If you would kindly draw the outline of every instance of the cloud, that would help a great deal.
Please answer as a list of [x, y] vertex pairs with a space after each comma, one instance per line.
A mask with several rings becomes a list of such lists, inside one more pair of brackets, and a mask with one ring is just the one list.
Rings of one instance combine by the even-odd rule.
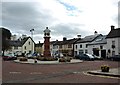
[[41, 27], [47, 25], [51, 22], [52, 18], [49, 14], [50, 13], [44, 13], [44, 11], [43, 10], [39, 11], [37, 10], [35, 6], [36, 4], [37, 3], [26, 2], [22, 3], [24, 2], [5, 2], [3, 3], [2, 4], [2, 25], [5, 26], [9, 27], [10, 29], [14, 31], [18, 31], [23, 30], [27, 32], [31, 29], [33, 28], [35, 29], [39, 29], [40, 33], [42, 33]]
[[37, 43], [39, 40], [43, 41], [43, 30], [47, 27], [49, 27], [51, 31], [51, 40], [61, 39], [64, 37], [66, 37], [71, 38], [76, 37], [77, 34], [81, 34], [83, 36], [89, 35], [93, 34], [95, 30], [99, 32], [100, 33], [108, 33], [110, 29], [110, 25], [117, 25], [116, 19], [117, 13], [118, 12], [116, 4], [119, 1], [117, 0], [2, 0], [2, 11], [0, 15], [2, 15], [2, 21], [2, 26], [6, 27], [11, 30], [13, 34], [28, 34], [26, 35], [30, 36], [30, 29], [35, 29], [34, 34], [34, 39]]

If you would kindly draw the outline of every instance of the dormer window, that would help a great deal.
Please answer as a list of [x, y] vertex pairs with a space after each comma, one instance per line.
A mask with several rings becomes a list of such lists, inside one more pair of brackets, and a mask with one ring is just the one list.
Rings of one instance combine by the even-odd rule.
[[94, 40], [97, 42], [102, 41], [103, 38], [101, 38], [99, 39]]

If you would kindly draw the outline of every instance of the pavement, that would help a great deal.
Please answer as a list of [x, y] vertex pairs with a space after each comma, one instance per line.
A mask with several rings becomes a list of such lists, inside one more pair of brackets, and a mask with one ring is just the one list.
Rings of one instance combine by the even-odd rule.
[[118, 77], [120, 80], [120, 68], [112, 68], [108, 71], [110, 72], [103, 72], [100, 70], [91, 71], [87, 71], [88, 74], [99, 75], [107, 76], [114, 77]]
[[69, 64], [80, 63], [84, 62], [82, 60], [74, 59], [71, 60], [71, 62], [59, 62], [58, 60], [56, 61], [41, 61], [37, 60], [36, 59], [37, 63], [33, 62], [36, 60], [32, 59], [28, 59], [28, 61], [23, 61], [15, 60], [13, 61], [17, 63], [28, 64], [38, 64], [47, 65], [51, 64], [49, 65], [54, 64]]

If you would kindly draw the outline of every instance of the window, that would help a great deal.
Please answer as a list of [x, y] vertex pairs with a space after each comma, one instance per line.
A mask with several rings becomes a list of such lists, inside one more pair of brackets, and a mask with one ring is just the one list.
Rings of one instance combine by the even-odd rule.
[[88, 53], [88, 50], [85, 50], [85, 53]]
[[72, 45], [70, 44], [68, 44], [68, 48], [72, 48]]
[[76, 48], [77, 50], [77, 46], [76, 44]]
[[86, 45], [86, 49], [88, 47], [87, 43]]
[[29, 44], [30, 46], [30, 42], [29, 40]]
[[82, 48], [82, 45], [80, 45], [80, 48]]
[[14, 49], [18, 49], [17, 45], [16, 47], [15, 45]]
[[103, 46], [100, 46], [100, 49], [103, 49]]
[[29, 53], [32, 53], [31, 49], [30, 51], [29, 49]]
[[115, 45], [115, 41], [112, 41], [112, 45]]
[[26, 46], [24, 48], [26, 51]]
[[112, 41], [112, 44], [111, 46], [114, 50], [115, 46], [115, 41]]

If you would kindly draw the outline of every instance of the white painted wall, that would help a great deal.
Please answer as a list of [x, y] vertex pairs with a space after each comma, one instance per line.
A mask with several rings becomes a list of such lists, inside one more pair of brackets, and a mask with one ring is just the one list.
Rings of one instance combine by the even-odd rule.
[[[120, 52], [120, 38], [107, 38], [107, 50], [110, 49], [111, 51], [111, 53], [108, 55], [112, 56], [112, 50], [113, 51], [115, 51], [115, 55], [118, 55]], [[112, 49], [111, 45], [112, 47], [112, 41], [115, 41], [115, 47], [116, 48]]]
[[[89, 44], [87, 43], [78, 43], [74, 45], [74, 51], [77, 51], [77, 55], [79, 55], [79, 51], [82, 50], [83, 50], [83, 52], [84, 54], [86, 49], [88, 51], [88, 47], [86, 48], [86, 44]], [[80, 45], [82, 45], [82, 48], [80, 48]], [[77, 49], [76, 47], [77, 44]]]
[[[26, 51], [26, 53], [30, 53], [28, 52], [30, 51], [34, 52], [34, 49], [35, 45], [33, 41], [32, 41], [30, 37], [24, 44], [22, 47], [22, 53], [24, 53]], [[29, 44], [30, 41], [30, 46]], [[25, 48], [26, 45], [26, 49]]]
[[99, 50], [99, 55], [101, 58], [101, 52], [102, 48], [101, 50], [100, 46], [103, 46], [103, 50], [106, 50], [107, 52], [107, 44], [98, 44], [96, 45], [88, 45], [88, 52], [89, 54], [93, 54], [93, 48], [98, 48]]

